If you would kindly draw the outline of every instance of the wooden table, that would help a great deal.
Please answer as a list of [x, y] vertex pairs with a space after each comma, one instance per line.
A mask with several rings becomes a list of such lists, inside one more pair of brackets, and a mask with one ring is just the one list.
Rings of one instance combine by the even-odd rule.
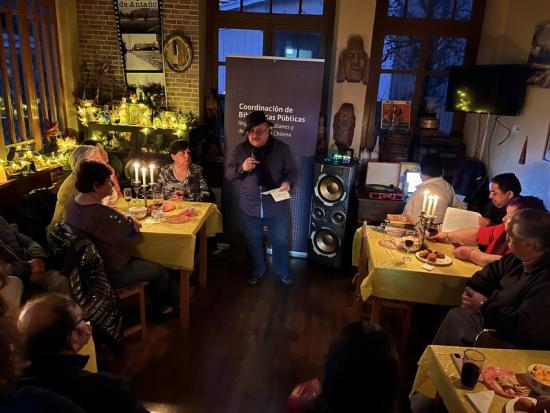
[[[150, 216], [142, 221], [141, 236], [134, 247], [133, 256], [169, 267], [179, 269], [180, 273], [180, 323], [182, 328], [189, 328], [189, 294], [190, 290], [189, 279], [197, 264], [199, 268], [199, 287], [205, 287], [207, 283], [207, 236], [217, 233], [222, 231], [222, 224], [221, 215], [215, 204], [199, 202], [171, 202], [179, 208], [164, 215], [176, 215], [184, 207], [193, 207], [197, 209], [197, 213], [187, 223], [172, 224], [164, 222], [155, 222]], [[127, 211], [126, 201], [122, 200], [116, 206], [123, 212]], [[195, 253], [197, 235], [199, 239], [197, 255]]]
[[[371, 322], [379, 323], [383, 301], [388, 300], [403, 302], [408, 307], [412, 303], [422, 303], [451, 306], [461, 305], [461, 296], [467, 280], [481, 268], [473, 263], [465, 262], [454, 258], [452, 253], [453, 245], [427, 242], [431, 249], [442, 251], [448, 256], [453, 258], [452, 264], [444, 267], [435, 266], [432, 272], [422, 268], [423, 262], [419, 261], [411, 251], [410, 255], [411, 261], [403, 261], [405, 252], [401, 250], [389, 249], [380, 245], [379, 241], [389, 236], [369, 226], [357, 230], [354, 240], [354, 264], [359, 266], [359, 275], [363, 278], [360, 288], [361, 297], [365, 301], [373, 296], [373, 303], [371, 311]], [[404, 335], [407, 336], [410, 320], [410, 308], [407, 312], [408, 316], [404, 323]]]
[[[438, 393], [449, 411], [455, 413], [475, 413], [475, 409], [465, 397], [465, 393], [488, 390], [484, 384], [478, 383], [472, 391], [461, 388], [460, 377], [449, 355], [454, 352], [463, 353], [465, 348], [461, 347], [441, 346], [430, 345], [426, 349], [418, 363], [418, 368], [411, 394], [419, 392], [433, 399]], [[485, 356], [484, 367], [503, 367], [519, 373], [526, 372], [529, 365], [536, 363], [550, 364], [550, 351], [495, 349], [478, 348]], [[488, 413], [502, 413], [505, 405], [510, 399], [504, 398], [495, 394]]]

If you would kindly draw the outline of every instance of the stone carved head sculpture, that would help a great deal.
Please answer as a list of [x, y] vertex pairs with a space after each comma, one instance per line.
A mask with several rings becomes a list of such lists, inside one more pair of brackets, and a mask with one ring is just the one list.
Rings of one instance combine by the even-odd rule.
[[347, 46], [340, 54], [339, 58], [337, 76], [336, 81], [339, 83], [346, 81], [353, 83], [361, 82], [367, 85], [368, 76], [369, 58], [367, 54], [364, 50], [364, 45], [362, 37], [359, 35], [349, 36]]
[[340, 152], [352, 146], [356, 118], [354, 112], [354, 106], [350, 103], [343, 103], [338, 111], [335, 115], [333, 121], [334, 134], [333, 137], [335, 144], [338, 148]]

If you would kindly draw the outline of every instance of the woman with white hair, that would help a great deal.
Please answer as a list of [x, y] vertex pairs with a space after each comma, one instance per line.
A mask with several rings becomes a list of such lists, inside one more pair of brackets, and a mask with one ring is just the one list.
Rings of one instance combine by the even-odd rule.
[[80, 145], [70, 154], [69, 162], [72, 172], [64, 181], [61, 185], [58, 191], [56, 205], [52, 220], [48, 228], [48, 232], [56, 223], [65, 221], [65, 213], [66, 207], [71, 200], [78, 192], [75, 186], [76, 182], [76, 171], [79, 164], [85, 160], [95, 160], [101, 162], [103, 162], [101, 150], [98, 147], [90, 145]]

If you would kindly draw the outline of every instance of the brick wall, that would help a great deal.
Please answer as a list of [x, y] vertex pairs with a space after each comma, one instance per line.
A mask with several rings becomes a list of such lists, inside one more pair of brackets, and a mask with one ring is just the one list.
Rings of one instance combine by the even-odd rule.
[[[114, 98], [121, 96], [124, 92], [125, 86], [125, 80], [113, 4], [113, 0], [76, 0], [80, 50], [80, 65], [87, 64], [90, 71], [88, 91], [94, 91], [97, 85], [96, 66], [99, 62], [108, 61], [112, 67], [114, 82]], [[192, 111], [197, 116], [199, 112], [199, 0], [164, 0], [163, 4], [162, 21], [163, 36], [164, 42], [173, 33], [181, 33], [190, 41], [193, 51], [193, 61], [188, 70], [182, 73], [174, 72], [165, 64], [166, 87], [168, 108], [172, 110]], [[111, 93], [111, 77], [105, 75], [102, 86], [102, 92], [108, 95]], [[84, 81], [80, 75], [79, 84], [81, 88]]]

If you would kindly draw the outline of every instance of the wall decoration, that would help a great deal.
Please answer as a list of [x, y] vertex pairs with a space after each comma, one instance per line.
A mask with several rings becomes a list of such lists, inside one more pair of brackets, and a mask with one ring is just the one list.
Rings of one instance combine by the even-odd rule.
[[[143, 73], [126, 73], [126, 82], [129, 88], [136, 91], [141, 91], [153, 104], [156, 102], [166, 102], [165, 83], [165, 79], [164, 72], [156, 73], [151, 73], [145, 72]], [[139, 95], [138, 100], [144, 100]]]
[[528, 85], [536, 87], [546, 88], [550, 88], [550, 20], [539, 24], [535, 27], [535, 31], [532, 42], [528, 62], [532, 70], [532, 71], [528, 80]]
[[193, 59], [193, 53], [190, 42], [181, 34], [173, 34], [167, 40], [164, 47], [164, 54], [166, 62], [171, 69], [177, 72], [183, 72], [189, 68]]
[[357, 83], [361, 82], [367, 85], [368, 75], [369, 57], [364, 50], [364, 44], [362, 36], [358, 35], [353, 35], [348, 38], [347, 46], [340, 54], [338, 62], [338, 67], [336, 81], [339, 83], [346, 81], [353, 83]]
[[120, 22], [120, 28], [121, 32], [130, 33], [160, 33], [161, 30], [159, 1], [144, 1], [122, 0], [118, 0], [118, 7]]
[[334, 132], [333, 139], [339, 151], [342, 152], [346, 150], [352, 146], [356, 118], [353, 104], [349, 103], [343, 103], [338, 111], [334, 116], [333, 123]]
[[382, 101], [381, 108], [381, 129], [410, 129], [411, 101], [405, 101], [389, 100], [387, 101]]
[[528, 144], [528, 136], [526, 136], [518, 162], [519, 164], [524, 165], [525, 165], [526, 161], [527, 150]]
[[546, 146], [545, 151], [543, 158], [545, 160], [549, 162], [550, 162], [550, 121], [548, 129]]
[[134, 71], [162, 71], [163, 67], [162, 60], [162, 55], [160, 47], [161, 39], [159, 34], [146, 34], [122, 33], [122, 46], [124, 58], [124, 64], [127, 72]]

